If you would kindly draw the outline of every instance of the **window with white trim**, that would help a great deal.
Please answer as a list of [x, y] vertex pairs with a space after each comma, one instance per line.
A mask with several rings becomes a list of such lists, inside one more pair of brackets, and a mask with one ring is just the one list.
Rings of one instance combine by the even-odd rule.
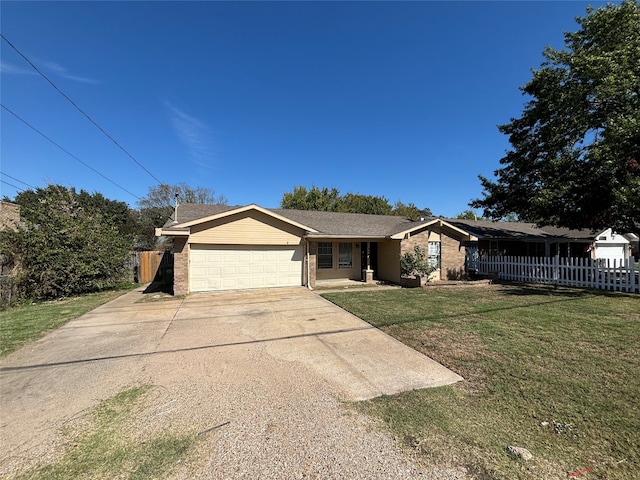
[[317, 263], [317, 269], [329, 269], [333, 268], [333, 261], [332, 242], [318, 242]]
[[353, 243], [339, 243], [339, 247], [338, 268], [343, 269], [349, 269], [353, 267]]
[[441, 258], [441, 242], [436, 242], [428, 241], [428, 262], [430, 266], [438, 268], [440, 266]]

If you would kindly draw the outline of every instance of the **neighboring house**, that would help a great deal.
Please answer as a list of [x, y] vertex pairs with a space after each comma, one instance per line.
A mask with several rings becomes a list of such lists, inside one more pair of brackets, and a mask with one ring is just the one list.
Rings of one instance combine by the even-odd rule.
[[20, 216], [20, 205], [4, 201], [0, 201], [0, 230], [9, 229], [16, 230], [20, 224], [21, 219]]
[[481, 220], [448, 219], [447, 222], [467, 232], [477, 239], [465, 244], [467, 254], [466, 271], [473, 271], [478, 258], [490, 256], [520, 256], [543, 257], [603, 258], [623, 260], [630, 256], [629, 242], [624, 236], [613, 233], [609, 228], [598, 235], [590, 229], [575, 230], [550, 226], [540, 227], [532, 223], [510, 222], [496, 222]]
[[314, 287], [317, 281], [341, 279], [372, 281], [376, 279], [396, 283], [401, 282], [400, 255], [419, 245], [428, 253], [431, 261], [440, 265], [439, 279], [460, 278], [464, 273], [465, 243], [474, 239], [467, 232], [439, 218], [431, 218], [415, 222], [403, 217], [393, 216], [262, 208], [256, 205], [236, 207], [215, 205], [183, 204], [178, 206], [169, 221], [161, 228], [156, 229], [156, 235], [174, 237], [174, 294], [205, 291], [303, 285]]
[[624, 236], [613, 232], [610, 227], [595, 237], [595, 241], [593, 245], [592, 258], [616, 260], [617, 261], [625, 260], [631, 256], [631, 242]]

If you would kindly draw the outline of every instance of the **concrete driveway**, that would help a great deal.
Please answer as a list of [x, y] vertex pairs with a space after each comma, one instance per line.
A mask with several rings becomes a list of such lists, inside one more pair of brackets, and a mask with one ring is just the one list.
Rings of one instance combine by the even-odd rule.
[[[242, 441], [245, 448], [255, 437], [254, 428], [262, 422], [269, 425], [270, 432], [260, 445], [263, 456], [269, 453], [269, 442], [274, 440], [272, 455], [281, 455], [289, 441], [296, 452], [308, 429], [300, 419], [319, 415], [319, 409], [334, 416], [320, 423], [334, 423], [339, 441], [348, 443], [347, 430], [355, 428], [340, 412], [340, 400], [360, 400], [407, 390], [451, 384], [462, 378], [304, 288], [290, 288], [191, 295], [186, 298], [143, 302], [143, 289], [138, 289], [102, 306], [0, 361], [0, 433], [3, 447], [0, 456], [0, 476], [37, 462], [50, 460], [59, 453], [62, 430], [102, 401], [133, 385], [145, 383], [157, 386], [141, 416], [148, 423], [137, 428], [188, 428], [195, 432], [230, 418], [235, 420], [217, 439], [217, 449], [228, 440], [229, 446], [208, 466], [223, 478], [227, 467], [234, 477], [244, 468], [255, 473], [259, 467], [248, 464], [246, 455], [233, 459], [227, 457], [229, 451], [239, 450], [232, 442]], [[314, 452], [307, 452], [304, 462], [325, 462], [323, 471], [316, 464], [313, 471], [326, 473], [337, 463], [322, 452], [322, 460], [313, 460]], [[366, 478], [368, 466], [353, 469]], [[295, 428], [288, 424], [291, 418], [299, 418]], [[293, 405], [304, 414], [287, 412]], [[352, 440], [362, 450], [362, 437]], [[301, 437], [297, 441], [293, 430], [299, 428]], [[344, 464], [335, 478], [346, 473]]]
[[[336, 394], [346, 400], [364, 400], [385, 394], [389, 395], [409, 390], [447, 385], [460, 381], [462, 377], [312, 292], [302, 289], [274, 289], [255, 292], [212, 294], [189, 297], [187, 308], [180, 313], [179, 319], [200, 319], [205, 309], [214, 308], [216, 312], [216, 322], [227, 325], [230, 332], [241, 331], [252, 339], [244, 343], [263, 342], [270, 354], [277, 358], [300, 363], [306, 368], [313, 369], [335, 387]], [[212, 334], [211, 343], [218, 341]]]

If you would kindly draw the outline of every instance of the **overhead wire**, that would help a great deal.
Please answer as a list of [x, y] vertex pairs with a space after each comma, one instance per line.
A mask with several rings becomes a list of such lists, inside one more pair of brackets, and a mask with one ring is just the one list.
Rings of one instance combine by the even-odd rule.
[[162, 185], [163, 183], [119, 143], [82, 109], [51, 80], [27, 57], [19, 50], [0, 32], [0, 37], [19, 55], [42, 77], [59, 93], [68, 101], [109, 139], [143, 170], [155, 180], [158, 184]]
[[25, 190], [12, 184], [1, 179], [0, 178], [0, 182], [10, 186], [14, 188], [18, 191], [21, 192]]
[[0, 106], [16, 118], [47, 140], [64, 152], [103, 178], [132, 196], [141, 201], [141, 198], [109, 178], [70, 152], [32, 125], [18, 115], [3, 104], [0, 103]]
[[3, 175], [9, 178], [25, 185], [26, 186], [31, 188], [33, 189], [37, 188], [29, 184], [10, 175], [4, 172], [0, 172]]

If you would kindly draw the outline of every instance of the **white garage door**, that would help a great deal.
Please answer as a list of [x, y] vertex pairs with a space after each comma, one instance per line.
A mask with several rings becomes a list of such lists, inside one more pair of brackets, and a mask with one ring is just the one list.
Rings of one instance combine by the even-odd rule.
[[227, 246], [213, 245], [192, 245], [190, 257], [190, 291], [197, 292], [223, 290], [291, 286], [300, 286], [302, 277], [302, 262], [303, 258], [302, 247], [276, 246], [245, 246], [231, 245]]

